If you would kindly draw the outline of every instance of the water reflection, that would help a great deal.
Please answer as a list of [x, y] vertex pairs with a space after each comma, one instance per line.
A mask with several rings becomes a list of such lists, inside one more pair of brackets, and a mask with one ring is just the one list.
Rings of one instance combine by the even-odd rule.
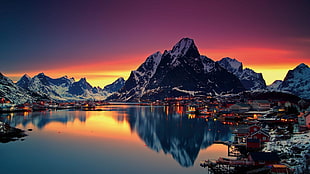
[[[22, 113], [6, 114], [0, 116], [0, 120], [9, 124], [15, 127], [22, 124], [24, 128], [28, 125], [32, 125], [41, 130], [49, 124], [58, 123], [64, 123], [62, 124], [73, 123], [66, 129], [71, 129], [71, 131], [76, 131], [78, 126], [90, 126], [90, 130], [84, 129], [80, 129], [76, 133], [80, 135], [91, 130], [92, 135], [96, 132], [100, 134], [111, 134], [111, 136], [129, 136], [125, 134], [118, 134], [115, 132], [120, 132], [120, 126], [111, 128], [113, 131], [107, 132], [107, 124], [105, 123], [95, 125], [94, 121], [100, 122], [102, 118], [112, 117], [115, 121], [120, 123], [129, 124], [130, 131], [127, 127], [128, 132], [136, 133], [145, 143], [147, 147], [157, 152], [171, 155], [182, 167], [192, 167], [201, 149], [205, 149], [212, 144], [216, 140], [226, 141], [231, 139], [231, 132], [228, 126], [212, 119], [200, 118], [192, 118], [187, 116], [184, 112], [184, 108], [180, 107], [161, 107], [139, 106], [105, 106], [102, 111], [58, 111], [44, 112]], [[92, 125], [77, 125], [76, 122], [89, 123]], [[103, 131], [98, 129], [106, 129]]]
[[73, 122], [77, 119], [81, 122], [86, 122], [86, 112], [77, 112], [79, 111], [73, 112], [60, 111], [56, 112], [43, 111], [41, 112], [36, 112], [26, 113], [28, 112], [22, 113], [15, 113], [3, 114], [0, 116], [0, 120], [8, 124], [13, 127], [17, 127], [15, 126], [22, 124], [25, 128], [28, 124], [32, 124], [37, 128], [41, 129], [43, 128], [50, 123], [55, 122], [66, 124], [69, 122]]
[[184, 113], [169, 111], [173, 108], [165, 108], [159, 107], [155, 108], [145, 107], [141, 107], [137, 108], [130, 108], [128, 112], [128, 121], [132, 131], [136, 132], [149, 148], [158, 152], [162, 151], [166, 154], [171, 154], [174, 159], [182, 166], [187, 167], [192, 166], [199, 153], [200, 149], [204, 149], [211, 145], [216, 140], [220, 140], [225, 141], [230, 140], [231, 134], [229, 127], [211, 119], [198, 118], [192, 119], [188, 118]]

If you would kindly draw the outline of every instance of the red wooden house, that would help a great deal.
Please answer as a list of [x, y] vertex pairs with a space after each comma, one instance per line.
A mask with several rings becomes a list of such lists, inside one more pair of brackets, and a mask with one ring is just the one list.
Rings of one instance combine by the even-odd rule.
[[253, 133], [248, 136], [249, 139], [259, 139], [261, 143], [268, 142], [269, 142], [270, 138], [270, 135], [266, 132], [262, 130], [259, 130]]
[[256, 125], [251, 125], [251, 126], [243, 128], [239, 128], [235, 133], [238, 137], [244, 137], [249, 135], [261, 129], [261, 127]]
[[246, 141], [246, 147], [248, 151], [256, 151], [257, 149], [261, 149], [262, 145], [261, 146], [261, 141], [258, 139], [252, 139], [248, 138]]
[[248, 126], [249, 134], [253, 134], [253, 133], [258, 131], [262, 128], [261, 127], [257, 125], [253, 125], [249, 127]]

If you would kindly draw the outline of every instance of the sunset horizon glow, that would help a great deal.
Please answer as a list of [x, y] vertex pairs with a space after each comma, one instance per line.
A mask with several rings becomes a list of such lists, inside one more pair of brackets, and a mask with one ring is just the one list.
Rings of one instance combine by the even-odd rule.
[[[15, 82], [16, 82], [25, 74], [30, 75], [28, 76], [33, 77], [41, 73], [43, 73], [48, 76], [52, 78], [60, 78], [66, 76], [69, 78], [74, 78], [76, 82], [82, 78], [86, 78], [91, 85], [95, 87], [99, 87], [103, 88], [103, 87], [112, 83], [116, 80], [121, 77], [127, 80], [131, 72], [136, 69], [145, 61], [141, 59], [142, 61], [135, 64], [125, 64], [128, 60], [123, 64], [114, 69], [113, 66], [113, 63], [111, 62], [99, 64], [92, 64], [84, 66], [86, 70], [83, 72], [78, 72], [83, 68], [79, 66], [73, 67], [68, 68], [70, 69], [60, 69], [43, 71], [38, 71], [13, 74], [2, 72], [4, 74]], [[309, 65], [309, 63], [304, 63], [308, 60], [301, 61], [296, 64], [283, 62], [285, 63], [272, 64], [266, 65], [262, 64], [252, 65], [248, 65], [241, 61], [235, 57], [229, 57], [235, 59], [239, 61], [243, 64], [243, 68], [249, 68], [253, 70], [257, 73], [262, 73], [264, 79], [267, 85], [271, 84], [276, 80], [284, 80], [285, 77], [288, 71], [293, 69], [297, 66], [302, 63]], [[105, 65], [110, 67], [106, 70], [96, 70]], [[212, 57], [208, 57], [215, 61], [219, 61], [221, 58], [216, 59], [212, 59]], [[88, 70], [92, 68], [96, 71]], [[114, 65], [119, 64], [117, 61]], [[217, 55], [216, 53], [210, 55]], [[122, 66], [122, 69], [118, 68]], [[218, 55], [221, 55], [219, 52]], [[90, 67], [89, 69], [86, 67]]]
[[310, 15], [309, 11], [310, 1], [303, 0], [294, 2], [289, 0], [278, 1], [260, 0], [247, 1], [243, 0], [230, 1], [194, 0], [189, 2], [184, 0], [155, 1], [131, 0], [133, 1], [117, 0], [113, 1], [99, 0], [88, 1], [82, 0], [54, 1], [17, 1], [13, 0], [0, 2], [0, 57], [1, 61], [0, 72], [16, 82], [25, 74], [32, 77], [42, 72], [52, 78], [59, 78], [63, 76], [73, 77], [77, 81], [84, 76], [91, 85], [103, 87], [114, 82], [117, 78], [122, 77], [126, 80], [129, 76], [131, 71], [136, 70], [146, 59], [150, 55], [158, 51], [170, 50], [181, 39], [185, 37], [193, 39], [201, 55], [205, 55], [215, 61], [225, 57], [233, 58], [243, 63], [243, 68], [249, 68], [258, 73], [262, 73], [267, 85], [271, 84], [275, 80], [283, 80], [287, 72], [302, 63], [310, 65]]

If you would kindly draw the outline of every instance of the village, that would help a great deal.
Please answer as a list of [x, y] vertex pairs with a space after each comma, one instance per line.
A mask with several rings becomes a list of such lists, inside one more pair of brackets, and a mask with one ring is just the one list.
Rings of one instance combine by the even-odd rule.
[[185, 97], [167, 98], [161, 101], [133, 103], [111, 103], [104, 101], [91, 101], [57, 102], [45, 101], [34, 103], [28, 103], [16, 105], [2, 99], [0, 106], [0, 112], [4, 113], [11, 112], [27, 112], [42, 111], [54, 109], [75, 109], [93, 111], [101, 111], [100, 106], [114, 104], [132, 104], [137, 105], [178, 107], [183, 106], [181, 112], [185, 112], [190, 119], [198, 118], [215, 119], [231, 126], [233, 130], [233, 140], [226, 142], [217, 141], [213, 142], [227, 145], [227, 154], [232, 158], [206, 159], [201, 161], [200, 165], [205, 168], [211, 173], [306, 173], [310, 171], [310, 147], [309, 140], [310, 134], [308, 131], [310, 128], [310, 108], [306, 101], [301, 101], [294, 103], [290, 101], [274, 100], [269, 99], [261, 100], [250, 100], [226, 98], [224, 97], [217, 98], [209, 96], [198, 96], [194, 97]]
[[310, 172], [310, 145], [309, 140], [310, 134], [308, 131], [310, 128], [310, 108], [306, 101], [301, 100], [295, 103], [290, 101], [274, 99], [246, 100], [238, 98], [234, 99], [230, 98], [197, 97], [193, 98], [187, 97], [181, 97], [177, 98], [166, 98], [162, 104], [172, 106], [187, 106], [186, 112], [189, 118], [198, 118], [215, 119], [225, 124], [232, 125], [233, 131], [233, 140], [228, 142], [217, 141], [213, 142], [227, 145], [227, 154], [232, 158], [207, 159], [201, 161], [200, 166], [206, 168], [209, 173], [260, 173], [285, 174], [292, 173], [301, 174]]

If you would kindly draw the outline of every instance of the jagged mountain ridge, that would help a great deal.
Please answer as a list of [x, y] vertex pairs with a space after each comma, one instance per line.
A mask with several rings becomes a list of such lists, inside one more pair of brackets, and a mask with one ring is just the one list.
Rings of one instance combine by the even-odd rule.
[[[27, 90], [35, 92], [44, 95], [49, 96], [51, 99], [63, 101], [72, 100], [90, 100], [88, 99], [97, 100], [103, 100], [114, 92], [113, 90], [107, 91], [104, 90], [99, 87], [93, 87], [87, 82], [86, 78], [81, 78], [78, 82], [73, 78], [69, 78], [66, 76], [59, 78], [54, 79], [47, 76], [43, 73], [40, 73], [32, 78], [25, 74], [17, 83], [17, 85]], [[119, 89], [114, 89], [117, 90]]]
[[292, 70], [289, 70], [287, 74], [282, 83], [278, 86], [277, 90], [283, 91], [287, 91], [292, 93], [302, 98], [306, 99], [310, 99], [310, 70], [309, 66], [303, 63], [300, 64]]
[[243, 69], [243, 64], [237, 60], [227, 57], [222, 59], [221, 60], [217, 62], [224, 68], [228, 71], [232, 73], [236, 76], [238, 77], [242, 84], [247, 90], [266, 89], [266, 84], [264, 79], [261, 73], [257, 73], [251, 69], [247, 68]]
[[112, 93], [117, 91], [123, 87], [125, 83], [125, 81], [123, 77], [121, 77], [119, 78], [111, 84], [107, 85], [103, 88], [103, 90], [109, 92], [107, 93]]
[[37, 94], [39, 93], [32, 92], [22, 88], [15, 84], [12, 80], [0, 73], [0, 98], [4, 98], [5, 100], [10, 101], [17, 104], [29, 102], [34, 102], [38, 100], [40, 100], [49, 99], [48, 96]]
[[268, 85], [267, 88], [269, 90], [277, 90], [282, 83], [284, 81], [280, 80], [275, 80], [272, 84]]
[[173, 97], [189, 95], [200, 95], [215, 94], [224, 92], [239, 92], [245, 90], [239, 79], [222, 67], [216, 62], [205, 56], [201, 56], [193, 40], [189, 38], [183, 38], [169, 51], [165, 50], [164, 53], [157, 52], [148, 57], [144, 63], [136, 70], [131, 72], [131, 73], [123, 88], [117, 93], [108, 98], [111, 100], [134, 101], [145, 100], [143, 99], [151, 100], [162, 99], [168, 97]]

